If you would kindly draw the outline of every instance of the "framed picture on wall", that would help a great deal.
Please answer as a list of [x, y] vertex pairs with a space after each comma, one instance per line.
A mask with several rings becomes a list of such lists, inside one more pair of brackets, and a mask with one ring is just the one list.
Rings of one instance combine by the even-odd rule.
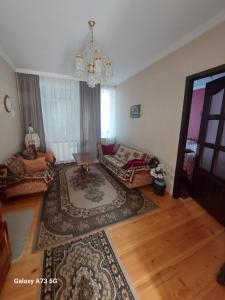
[[130, 118], [140, 118], [141, 109], [141, 105], [140, 104], [138, 105], [134, 105], [130, 107]]

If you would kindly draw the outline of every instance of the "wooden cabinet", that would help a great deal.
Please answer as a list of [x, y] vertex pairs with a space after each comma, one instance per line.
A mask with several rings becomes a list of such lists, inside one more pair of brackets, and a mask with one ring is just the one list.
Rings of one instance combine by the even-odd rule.
[[0, 203], [0, 291], [2, 287], [7, 274], [10, 266], [11, 260], [11, 252], [8, 235], [7, 226], [5, 221], [3, 221], [1, 205]]

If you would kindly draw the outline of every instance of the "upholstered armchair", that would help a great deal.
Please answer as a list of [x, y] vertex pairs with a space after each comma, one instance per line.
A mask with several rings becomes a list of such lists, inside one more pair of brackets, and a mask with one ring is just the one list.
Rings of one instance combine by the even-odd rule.
[[17, 154], [9, 158], [1, 168], [6, 168], [7, 172], [5, 192], [7, 198], [15, 197], [23, 195], [30, 194], [38, 193], [47, 191], [48, 188], [53, 179], [54, 173], [54, 166], [55, 160], [54, 156], [50, 153], [37, 152], [36, 158], [30, 159], [24, 159], [22, 155]]

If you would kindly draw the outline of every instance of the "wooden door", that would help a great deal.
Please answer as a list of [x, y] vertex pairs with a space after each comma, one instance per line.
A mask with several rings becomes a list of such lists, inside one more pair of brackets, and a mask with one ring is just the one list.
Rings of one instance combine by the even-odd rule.
[[199, 145], [194, 172], [192, 185], [194, 196], [199, 203], [220, 222], [225, 226], [225, 78], [221, 78], [211, 82], [206, 85], [204, 104], [199, 139], [198, 143]]

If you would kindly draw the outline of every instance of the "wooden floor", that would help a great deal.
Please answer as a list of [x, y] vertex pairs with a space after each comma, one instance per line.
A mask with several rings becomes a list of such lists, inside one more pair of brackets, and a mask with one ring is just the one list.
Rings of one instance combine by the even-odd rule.
[[[142, 189], [153, 201], [159, 205], [159, 209], [130, 220], [110, 226], [107, 230], [114, 248], [120, 259], [136, 292], [140, 299], [157, 300], [173, 300], [177, 299], [188, 300], [225, 300], [225, 288], [216, 283], [216, 274], [221, 266], [225, 261], [225, 229], [196, 203], [192, 199], [182, 200], [174, 200], [169, 196], [159, 197], [155, 196], [150, 187]], [[4, 211], [15, 211], [30, 208], [34, 208], [35, 214], [23, 257], [17, 262], [12, 265], [0, 296], [1, 300], [17, 299], [15, 300], [38, 299], [38, 286], [19, 286], [12, 283], [15, 277], [35, 279], [40, 275], [40, 271], [42, 252], [31, 253], [31, 249], [42, 199], [41, 194], [17, 200], [3, 207]]]

